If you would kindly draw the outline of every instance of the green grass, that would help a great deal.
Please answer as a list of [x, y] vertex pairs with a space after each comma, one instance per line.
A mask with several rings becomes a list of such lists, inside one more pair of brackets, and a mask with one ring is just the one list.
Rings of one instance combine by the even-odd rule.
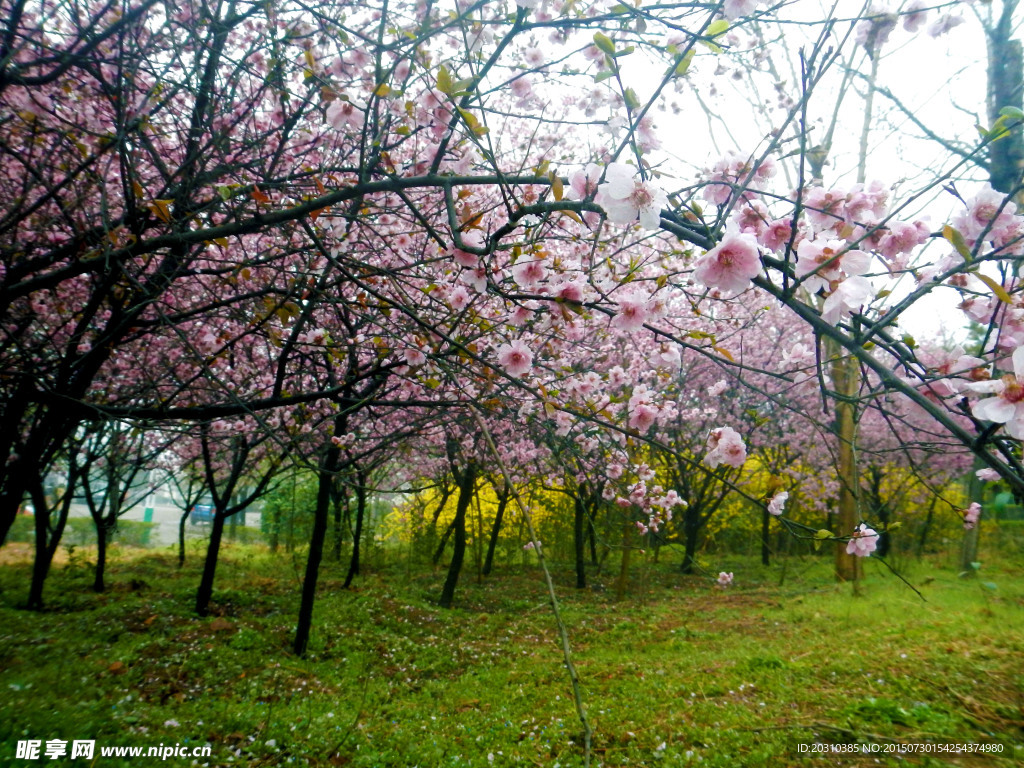
[[[302, 564], [298, 555], [272, 558], [259, 548], [228, 548], [218, 573], [213, 618], [199, 619], [190, 613], [200, 557], [179, 572], [170, 553], [114, 550], [109, 593], [92, 595], [82, 549], [56, 567], [47, 588], [48, 611], [38, 614], [17, 609], [27, 588], [28, 560], [7, 548], [0, 575], [0, 764], [31, 765], [13, 758], [18, 739], [95, 739], [99, 745], [211, 744], [212, 756], [196, 765], [430, 766], [581, 765], [581, 733], [540, 574], [532, 569], [499, 572], [481, 583], [464, 574], [454, 611], [434, 605], [445, 573], [396, 567], [361, 576], [354, 591], [343, 591], [341, 565], [325, 564], [309, 658], [290, 655]], [[668, 565], [640, 565], [628, 600], [614, 602], [613, 591], [571, 590], [569, 569], [559, 570], [560, 593], [594, 731], [594, 765], [700, 766], [785, 765], [1010, 765], [1023, 756], [1024, 600], [1020, 566], [985, 567], [981, 579], [961, 579], [955, 571], [915, 564], [907, 575], [927, 601], [870, 561], [859, 598], [831, 582], [826, 561], [806, 558], [789, 563], [782, 586], [779, 572], [737, 557], [724, 568], [736, 572], [736, 587], [718, 590], [710, 577], [681, 577]], [[1001, 758], [806, 759], [797, 751], [800, 743], [899, 745], [924, 742], [1000, 744]], [[146, 765], [146, 759], [99, 758], [95, 766]], [[193, 765], [192, 758], [168, 758], [166, 765]]]

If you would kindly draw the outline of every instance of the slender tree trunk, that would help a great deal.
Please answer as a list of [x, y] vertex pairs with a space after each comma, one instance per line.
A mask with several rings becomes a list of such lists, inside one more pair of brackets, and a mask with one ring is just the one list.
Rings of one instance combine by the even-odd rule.
[[[991, 127], [999, 118], [999, 111], [1006, 107], [1024, 108], [1024, 52], [1021, 41], [1012, 39], [1015, 27], [1015, 15], [1017, 0], [1004, 0], [1001, 16], [995, 26], [988, 30], [988, 122]], [[1024, 169], [1024, 128], [1018, 125], [997, 141], [990, 143], [987, 148], [989, 154], [990, 182], [994, 189], [1007, 194], [1014, 192], [1021, 180], [1021, 174]]]
[[599, 565], [598, 555], [597, 551], [596, 532], [594, 524], [594, 516], [593, 513], [588, 516], [587, 525], [587, 531], [589, 544], [591, 563], [595, 566]]
[[347, 508], [347, 492], [342, 488], [338, 488], [335, 484], [331, 497], [331, 501], [333, 513], [333, 558], [335, 562], [341, 562], [342, 555], [343, 533], [343, 526], [342, 505], [343, 499]]
[[[856, 436], [855, 403], [845, 398], [852, 398], [856, 393], [857, 368], [853, 356], [843, 356], [834, 361], [832, 367], [833, 383], [839, 397], [835, 402], [836, 426], [838, 444], [839, 502], [836, 523], [838, 536], [851, 537], [858, 523], [856, 490], [858, 486], [855, 444]], [[835, 569], [837, 581], [856, 581], [858, 573], [857, 557], [847, 553], [845, 541], [838, 541], [835, 550]]]
[[452, 558], [439, 602], [440, 606], [446, 608], [451, 607], [462, 566], [464, 558], [466, 543], [466, 514], [474, 493], [476, 474], [476, 465], [471, 461], [458, 478], [459, 494], [454, 522], [454, 541]]
[[[281, 510], [279, 506], [275, 505], [271, 513], [270, 528], [270, 539], [269, 544], [271, 554], [277, 553], [280, 543], [281, 514]], [[184, 521], [182, 524], [182, 530], [184, 530]]]
[[680, 571], [684, 574], [689, 575], [694, 573], [696, 564], [696, 553], [700, 524], [699, 508], [695, 505], [689, 505], [684, 512], [684, 556]]
[[621, 601], [625, 596], [628, 586], [631, 555], [632, 551], [631, 541], [634, 527], [632, 523], [626, 523], [623, 528], [622, 547], [622, 554], [619, 575], [616, 584], [616, 600]]
[[29, 483], [35, 512], [35, 553], [27, 609], [38, 611], [43, 610], [43, 589], [52, 561], [65, 527], [70, 507], [71, 500], [70, 483], [68, 492], [58, 508], [58, 521], [51, 535], [49, 527], [49, 510], [40, 479], [39, 483]]
[[103, 593], [105, 590], [105, 570], [108, 539], [110, 532], [105, 522], [101, 521], [96, 527], [97, 543], [97, 553], [96, 568], [93, 586], [93, 591], [97, 593]]
[[498, 494], [498, 504], [494, 521], [491, 532], [485, 561], [482, 572], [484, 576], [489, 576], [492, 572], [494, 555], [500, 532], [503, 519], [503, 515], [510, 497], [511, 493], [507, 490]]
[[585, 505], [578, 490], [574, 498], [574, 546], [576, 581], [576, 589], [586, 589], [585, 539], [584, 541], [586, 512]]
[[356, 516], [355, 527], [353, 535], [352, 550], [348, 572], [343, 587], [349, 588], [355, 576], [359, 574], [360, 568], [360, 555], [362, 532], [365, 517], [368, 474], [361, 470], [356, 473], [356, 477], [358, 485], [356, 489]]
[[296, 655], [304, 656], [307, 650], [312, 621], [319, 571], [327, 529], [331, 489], [335, 480], [334, 476], [341, 450], [332, 444], [328, 444], [325, 449], [319, 472], [317, 498], [314, 513], [314, 521], [302, 590], [293, 649]]
[[928, 510], [925, 521], [922, 527], [917, 545], [917, 551], [916, 555], [919, 560], [923, 555], [927, 540], [928, 535], [933, 524], [934, 512], [938, 497], [933, 495]]
[[761, 542], [761, 561], [763, 566], [770, 566], [771, 556], [771, 550], [769, 538], [770, 536], [770, 522], [771, 516], [767, 509], [762, 509]]
[[453, 517], [452, 521], [448, 526], [443, 534], [431, 561], [435, 566], [440, 562], [443, 552], [451, 535], [455, 529], [456, 525], [456, 521]]
[[196, 612], [201, 618], [208, 615], [210, 601], [212, 596], [213, 586], [219, 554], [219, 550], [223, 536], [226, 517], [222, 510], [215, 509], [211, 527], [210, 536], [202, 575], [196, 598]]
[[[972, 528], [964, 531], [960, 556], [960, 569], [961, 573], [973, 576], [976, 572], [973, 564], [978, 561], [978, 551], [980, 522]], [[982, 499], [983, 485], [974, 472], [972, 472], [967, 484], [967, 496], [969, 501]], [[975, 472], [981, 462], [975, 461]]]
[[[184, 512], [179, 521], [178, 530], [178, 568], [183, 568], [186, 556], [185, 545], [185, 539], [186, 523], [192, 511], [191, 507]], [[272, 552], [275, 549], [272, 544]]]

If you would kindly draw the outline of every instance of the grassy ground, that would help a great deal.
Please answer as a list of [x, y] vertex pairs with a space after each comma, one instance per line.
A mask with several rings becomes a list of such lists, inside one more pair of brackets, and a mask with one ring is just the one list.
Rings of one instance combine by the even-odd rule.
[[[444, 612], [433, 604], [445, 574], [395, 568], [361, 576], [356, 590], [342, 591], [340, 566], [326, 565], [310, 657], [302, 660], [289, 654], [302, 563], [285, 556], [273, 559], [257, 548], [228, 548], [218, 574], [215, 616], [201, 620], [190, 613], [199, 557], [179, 572], [170, 553], [119, 551], [111, 566], [112, 590], [101, 596], [86, 591], [91, 577], [80, 550], [56, 565], [47, 589], [50, 609], [38, 615], [17, 609], [27, 589], [28, 552], [13, 544], [0, 552], [0, 765], [31, 765], [15, 758], [15, 743], [21, 739], [95, 739], [98, 746], [211, 745], [211, 758], [169, 757], [166, 765], [461, 766], [581, 766], [581, 736], [540, 575], [533, 569], [499, 573], [481, 583], [464, 576], [456, 609]], [[925, 602], [877, 564], [868, 561], [861, 597], [831, 583], [826, 562], [790, 560], [781, 586], [781, 570], [738, 559], [725, 566], [736, 573], [736, 586], [720, 590], [709, 577], [680, 577], [667, 564], [638, 566], [628, 599], [616, 603], [610, 590], [560, 589], [594, 733], [594, 766], [903, 765], [1009, 766], [1024, 756], [1024, 587], [1020, 565], [985, 566], [984, 576], [970, 580], [931, 565], [915, 565], [906, 575], [922, 590]], [[996, 744], [997, 756], [920, 758], [891, 751], [926, 743]], [[799, 745], [873, 745], [875, 755], [810, 757]], [[159, 763], [151, 759], [39, 760], [39, 764], [111, 766]]]

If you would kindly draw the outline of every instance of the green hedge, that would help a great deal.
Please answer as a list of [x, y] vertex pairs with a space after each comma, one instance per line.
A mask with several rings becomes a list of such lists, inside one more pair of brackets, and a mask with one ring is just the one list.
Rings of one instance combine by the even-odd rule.
[[[151, 531], [156, 524], [148, 522], [121, 520], [111, 542], [132, 547], [150, 547]], [[96, 544], [96, 533], [94, 524], [91, 518], [74, 517], [68, 519], [61, 542], [63, 545], [88, 546]], [[8, 533], [7, 541], [16, 542], [35, 543], [34, 521], [31, 516], [19, 516]]]

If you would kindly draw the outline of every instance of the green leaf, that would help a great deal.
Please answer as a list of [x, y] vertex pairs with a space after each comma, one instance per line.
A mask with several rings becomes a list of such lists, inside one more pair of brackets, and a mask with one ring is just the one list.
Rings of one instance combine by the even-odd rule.
[[552, 191], [555, 201], [561, 201], [564, 194], [564, 187], [561, 179], [553, 170], [549, 176]]
[[635, 91], [631, 88], [626, 88], [623, 95], [624, 95], [625, 102], [628, 108], [635, 111], [641, 107], [641, 103]]
[[943, 237], [952, 244], [958, 253], [963, 257], [966, 262], [970, 263], [973, 259], [971, 252], [966, 243], [961, 233], [950, 225], [945, 225], [942, 231]]
[[708, 26], [705, 32], [705, 38], [699, 41], [716, 54], [724, 52], [718, 44], [714, 42], [714, 39], [724, 33], [729, 27], [728, 22], [723, 19], [719, 19]]
[[722, 34], [729, 29], [729, 22], [724, 19], [718, 19], [710, 24], [705, 32], [705, 35], [710, 38], [716, 37]]
[[987, 275], [979, 273], [975, 273], [976, 277], [986, 284], [1001, 301], [1007, 304], [1013, 304], [1013, 300], [1009, 293], [995, 280]]
[[595, 75], [594, 78], [595, 82], [601, 82], [612, 77], [614, 74], [614, 70], [604, 70]]
[[1024, 111], [1016, 107], [1008, 106], [1009, 107], [1004, 107], [999, 111], [1000, 116], [1010, 119], [1020, 120], [1024, 120]]
[[695, 49], [691, 48], [683, 55], [681, 59], [675, 67], [674, 74], [676, 76], [682, 76], [686, 74], [690, 66], [695, 54]]
[[451, 95], [454, 91], [453, 82], [450, 73], [445, 65], [441, 65], [437, 75], [436, 86], [439, 91], [447, 95]]
[[480, 124], [479, 120], [469, 111], [459, 107], [458, 111], [461, 116], [474, 135], [481, 137], [489, 132], [490, 129]]
[[595, 32], [593, 38], [594, 44], [603, 52], [610, 55], [614, 55], [615, 51], [615, 43], [607, 36], [600, 32]]
[[823, 540], [832, 538], [832, 532], [826, 529], [819, 529], [815, 535], [815, 539], [819, 540]]
[[635, 46], [627, 46], [629, 47], [617, 51], [611, 54], [614, 58], [618, 58], [629, 55], [635, 51]]

